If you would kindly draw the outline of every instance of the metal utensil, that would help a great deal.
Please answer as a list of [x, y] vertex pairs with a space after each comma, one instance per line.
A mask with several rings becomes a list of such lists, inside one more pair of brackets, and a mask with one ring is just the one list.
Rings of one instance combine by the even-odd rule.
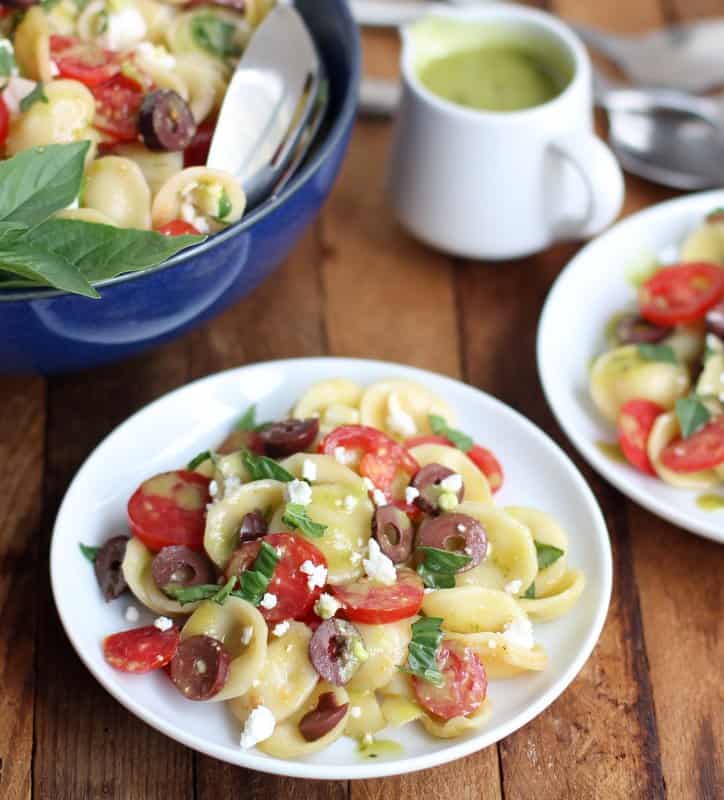
[[278, 5], [265, 19], [253, 36], [231, 79], [219, 114], [206, 165], [229, 172], [239, 180], [247, 195], [247, 207], [252, 208], [280, 189], [304, 157], [324, 116], [328, 99], [324, 69], [314, 43], [299, 13], [290, 5]]

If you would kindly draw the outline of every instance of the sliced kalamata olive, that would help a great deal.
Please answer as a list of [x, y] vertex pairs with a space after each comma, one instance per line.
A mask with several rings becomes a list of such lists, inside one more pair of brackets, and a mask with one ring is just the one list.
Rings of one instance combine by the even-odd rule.
[[101, 547], [96, 556], [94, 567], [97, 580], [102, 593], [107, 602], [119, 596], [126, 590], [127, 586], [122, 570], [122, 563], [125, 555], [128, 537], [124, 536], [117, 536], [110, 539]]
[[622, 315], [617, 321], [615, 331], [616, 338], [622, 345], [635, 344], [655, 344], [660, 342], [672, 333], [672, 329], [655, 325], [636, 313]]
[[149, 149], [159, 151], [181, 151], [190, 144], [196, 132], [196, 122], [188, 105], [177, 92], [167, 89], [157, 89], [145, 95], [139, 111], [139, 129], [144, 143]]
[[458, 571], [462, 572], [472, 568], [478, 564], [484, 559], [487, 548], [487, 538], [483, 526], [476, 520], [466, 515], [457, 513], [450, 513], [425, 520], [419, 528], [417, 539], [417, 546], [427, 546], [458, 553], [469, 556], [472, 560]]
[[720, 338], [724, 340], [724, 301], [722, 301], [708, 311], [706, 315], [706, 326], [708, 331]]
[[402, 563], [410, 557], [413, 545], [414, 533], [412, 524], [406, 513], [401, 509], [393, 505], [386, 505], [376, 509], [372, 522], [373, 533], [382, 551], [395, 563]]
[[231, 659], [222, 642], [208, 635], [196, 635], [181, 641], [175, 656], [171, 661], [169, 673], [172, 681], [187, 698], [193, 700], [206, 700], [214, 696], [222, 689], [226, 682]]
[[344, 717], [348, 708], [348, 703], [338, 704], [334, 692], [324, 692], [319, 696], [317, 706], [302, 717], [299, 723], [299, 730], [304, 739], [309, 742], [316, 741], [334, 729]]
[[259, 553], [260, 547], [260, 542], [257, 538], [256, 540], [244, 542], [241, 546], [234, 550], [224, 570], [224, 576], [227, 581], [233, 576], [239, 576], [246, 570], [251, 568]]
[[151, 564], [151, 572], [156, 585], [163, 591], [165, 587], [172, 585], [186, 587], [214, 583], [216, 579], [216, 573], [209, 559], [203, 554], [183, 545], [174, 545], [162, 548], [154, 557]]
[[314, 441], [319, 431], [319, 421], [315, 417], [303, 420], [292, 419], [272, 424], [260, 431], [260, 435], [264, 443], [267, 454], [275, 458], [285, 457], [306, 450]]
[[336, 618], [325, 620], [317, 629], [311, 639], [309, 649], [310, 660], [320, 676], [333, 685], [341, 686], [349, 681], [366, 654], [359, 631], [352, 623]]
[[[414, 503], [423, 511], [427, 513], [436, 513], [439, 509], [438, 501], [441, 493], [440, 483], [446, 478], [455, 474], [454, 471], [440, 464], [434, 463], [421, 467], [410, 484], [420, 492]], [[464, 484], [457, 493], [458, 502], [462, 502], [464, 495]]]
[[267, 534], [268, 530], [268, 525], [262, 512], [258, 510], [244, 514], [239, 533], [240, 543], [256, 540]]

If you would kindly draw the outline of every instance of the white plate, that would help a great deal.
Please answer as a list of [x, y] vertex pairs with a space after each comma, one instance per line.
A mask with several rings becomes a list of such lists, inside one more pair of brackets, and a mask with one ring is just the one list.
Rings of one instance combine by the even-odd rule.
[[[253, 769], [285, 775], [324, 779], [372, 778], [426, 768], [464, 756], [493, 743], [521, 727], [550, 704], [569, 685], [590, 654], [602, 629], [610, 598], [612, 574], [610, 547], [604, 521], [591, 491], [566, 455], [530, 422], [495, 399], [459, 382], [417, 369], [372, 361], [321, 358], [272, 362], [231, 370], [200, 380], [159, 399], [129, 419], [106, 438], [87, 459], [70, 486], [58, 514], [51, 547], [51, 579], [56, 605], [67, 633], [79, 655], [99, 682], [134, 714], [170, 737], [219, 759]], [[346, 376], [364, 384], [395, 376], [418, 380], [445, 398], [457, 412], [457, 424], [500, 455], [507, 477], [498, 503], [531, 505], [553, 513], [570, 533], [570, 563], [584, 571], [588, 585], [573, 612], [557, 622], [535, 626], [536, 638], [544, 644], [551, 661], [545, 672], [506, 681], [492, 681], [489, 690], [493, 708], [492, 720], [480, 733], [460, 740], [437, 741], [413, 724], [380, 735], [401, 741], [404, 752], [397, 758], [363, 761], [356, 752], [356, 743], [347, 738], [309, 759], [284, 761], [239, 748], [239, 727], [223, 704], [189, 702], [181, 696], [162, 673], [134, 677], [114, 670], [103, 659], [100, 644], [106, 634], [132, 627], [123, 617], [130, 600], [125, 597], [104, 605], [91, 568], [79, 553], [78, 542], [95, 545], [126, 530], [125, 507], [131, 492], [149, 475], [176, 467], [221, 439], [248, 404], [257, 401], [261, 418], [282, 417], [310, 383], [332, 376]]]
[[601, 417], [593, 405], [588, 388], [588, 372], [591, 360], [605, 349], [604, 328], [613, 314], [635, 301], [635, 293], [627, 276], [632, 266], [648, 256], [657, 256], [667, 262], [673, 261], [684, 238], [711, 210], [724, 204], [724, 191], [697, 194], [666, 202], [634, 215], [615, 226], [581, 250], [559, 275], [546, 301], [539, 325], [537, 347], [539, 373], [546, 397], [558, 421], [577, 449], [600, 474], [633, 500], [665, 519], [687, 530], [724, 543], [724, 511], [708, 512], [697, 507], [696, 499], [700, 492], [675, 488], [656, 478], [644, 475], [627, 464], [617, 462], [601, 452], [596, 443], [600, 441], [616, 441], [616, 430]]

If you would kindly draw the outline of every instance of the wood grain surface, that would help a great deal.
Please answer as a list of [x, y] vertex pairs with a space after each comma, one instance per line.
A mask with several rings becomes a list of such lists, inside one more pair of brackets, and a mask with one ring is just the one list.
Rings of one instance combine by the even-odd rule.
[[[459, 261], [431, 251], [406, 235], [392, 221], [384, 196], [385, 163], [391, 124], [377, 120], [359, 120], [338, 182], [321, 216], [285, 265], [250, 297], [207, 326], [170, 345], [124, 363], [64, 378], [0, 378], [0, 622], [0, 800], [217, 800], [221, 798], [305, 800], [418, 800], [429, 797], [462, 800], [526, 800], [530, 798], [720, 800], [724, 797], [724, 615], [723, 608], [724, 548], [675, 528], [630, 503], [581, 463], [555, 423], [543, 398], [535, 367], [535, 332], [540, 309], [550, 285], [577, 247], [562, 245], [533, 258], [495, 265]], [[242, 770], [197, 754], [165, 738], [129, 714], [94, 682], [71, 648], [59, 624], [48, 586], [48, 545], [54, 517], [69, 480], [92, 448], [118, 423], [152, 399], [192, 379], [228, 367], [265, 359], [327, 354], [396, 360], [442, 372], [494, 393], [551, 434], [578, 463], [603, 507], [615, 552], [614, 600], [599, 646], [567, 692], [530, 724], [493, 747], [450, 765], [402, 777], [360, 782], [315, 782], [280, 778]], [[555, 0], [538, 4], [567, 18], [621, 32], [642, 31], [668, 22], [724, 14], [724, 0]], [[396, 75], [398, 47], [394, 34], [365, 33], [365, 68], [370, 75]], [[669, 191], [628, 176], [625, 214], [672, 196]]]

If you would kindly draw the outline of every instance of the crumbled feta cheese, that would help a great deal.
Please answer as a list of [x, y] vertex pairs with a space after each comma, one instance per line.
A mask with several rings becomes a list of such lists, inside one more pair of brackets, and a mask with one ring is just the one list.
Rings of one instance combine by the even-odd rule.
[[350, 709], [350, 713], [351, 717], [356, 719], [360, 718], [362, 714], [362, 710], [361, 707], [357, 706], [352, 706]]
[[376, 487], [369, 477], [364, 476], [366, 477], [363, 477], [363, 482], [368, 491], [370, 492], [374, 491]]
[[344, 499], [344, 506], [347, 511], [352, 511], [358, 504], [357, 498], [351, 495], [347, 495]]
[[441, 480], [439, 485], [443, 492], [457, 493], [462, 489], [463, 485], [462, 475], [454, 473]]
[[260, 602], [260, 606], [268, 610], [273, 609], [277, 604], [277, 596], [273, 594], [267, 592], [263, 596]]
[[60, 71], [55, 61], [51, 60], [49, 62], [49, 69], [51, 77], [55, 77], [59, 75]]
[[20, 104], [22, 100], [34, 90], [37, 82], [16, 76], [11, 76], [2, 92], [2, 98], [7, 108], [11, 115], [18, 115], [20, 112]]
[[273, 626], [272, 634], [276, 637], [282, 637], [289, 631], [290, 623], [287, 619]]
[[425, 587], [423, 591], [424, 593], [425, 594], [429, 594], [436, 590], [434, 589], [429, 587]]
[[515, 595], [519, 593], [522, 587], [522, 580], [518, 579], [515, 579], [506, 584], [504, 587], [505, 592], [510, 594]]
[[315, 481], [317, 478], [317, 466], [314, 462], [309, 459], [304, 459], [302, 467], [302, 478], [306, 481]]
[[176, 59], [165, 47], [155, 45], [147, 41], [141, 41], [135, 46], [134, 51], [138, 64], [149, 71], [156, 69], [173, 70], [176, 66]]
[[306, 506], [310, 504], [312, 500], [312, 490], [310, 485], [305, 481], [294, 479], [286, 484], [285, 491], [288, 502]]
[[246, 720], [241, 735], [240, 742], [241, 748], [248, 749], [269, 738], [273, 734], [275, 727], [275, 719], [271, 711], [266, 706], [258, 706], [251, 711], [249, 716]]
[[327, 578], [327, 568], [322, 564], [316, 565], [309, 560], [305, 560], [298, 569], [308, 576], [307, 584], [310, 591], [324, 586]]
[[721, 352], [724, 351], [724, 342], [717, 336], [713, 333], [709, 332], [706, 336], [706, 346], [708, 350]]
[[154, 622], [154, 627], [163, 632], [170, 630], [174, 625], [173, 621], [169, 618], [164, 616], [159, 616]]
[[138, 622], [140, 615], [138, 610], [135, 606], [131, 605], [126, 609], [125, 616], [126, 620], [133, 623]]
[[219, 490], [218, 484], [216, 480], [212, 480], [209, 484], [209, 493], [212, 498], [215, 498], [218, 494], [218, 488]]
[[408, 486], [405, 491], [405, 500], [408, 505], [413, 504], [416, 499], [420, 496], [420, 492], [416, 487], [412, 486]]
[[241, 639], [242, 645], [247, 646], [250, 642], [253, 636], [254, 630], [252, 626], [245, 626], [242, 631]]
[[506, 624], [502, 635], [504, 639], [512, 645], [525, 649], [530, 649], [534, 646], [534, 642], [532, 624], [527, 617], [516, 617], [510, 623]]
[[314, 606], [314, 610], [317, 615], [323, 619], [328, 619], [334, 616], [341, 605], [333, 595], [323, 592], [317, 600]]
[[390, 585], [396, 582], [397, 578], [397, 574], [393, 562], [381, 550], [378, 543], [375, 539], [370, 539], [368, 544], [369, 552], [369, 557], [363, 560], [363, 566], [368, 577], [381, 583]]
[[334, 448], [334, 457], [339, 463], [347, 466], [353, 464], [357, 458], [355, 450], [349, 451], [341, 445]]
[[193, 226], [201, 233], [209, 233], [209, 223], [205, 216], [199, 214], [197, 209], [193, 201], [193, 193], [198, 187], [198, 182], [191, 182], [181, 190], [181, 194], [180, 215], [183, 220]]
[[147, 33], [147, 27], [143, 15], [134, 6], [128, 5], [107, 13], [107, 22], [106, 29], [98, 39], [98, 43], [105, 48], [116, 51], [130, 49], [145, 38]]
[[230, 495], [236, 491], [241, 488], [241, 481], [238, 475], [230, 475], [225, 478], [224, 485], [224, 495], [226, 496]]
[[388, 408], [387, 427], [394, 433], [406, 438], [414, 436], [417, 432], [417, 428], [414, 420], [411, 415], [404, 410], [401, 405], [397, 393], [393, 392], [389, 395], [387, 404]]
[[384, 492], [379, 489], [375, 488], [372, 493], [372, 497], [374, 504], [378, 507], [388, 505], [388, 501], [386, 496]]

